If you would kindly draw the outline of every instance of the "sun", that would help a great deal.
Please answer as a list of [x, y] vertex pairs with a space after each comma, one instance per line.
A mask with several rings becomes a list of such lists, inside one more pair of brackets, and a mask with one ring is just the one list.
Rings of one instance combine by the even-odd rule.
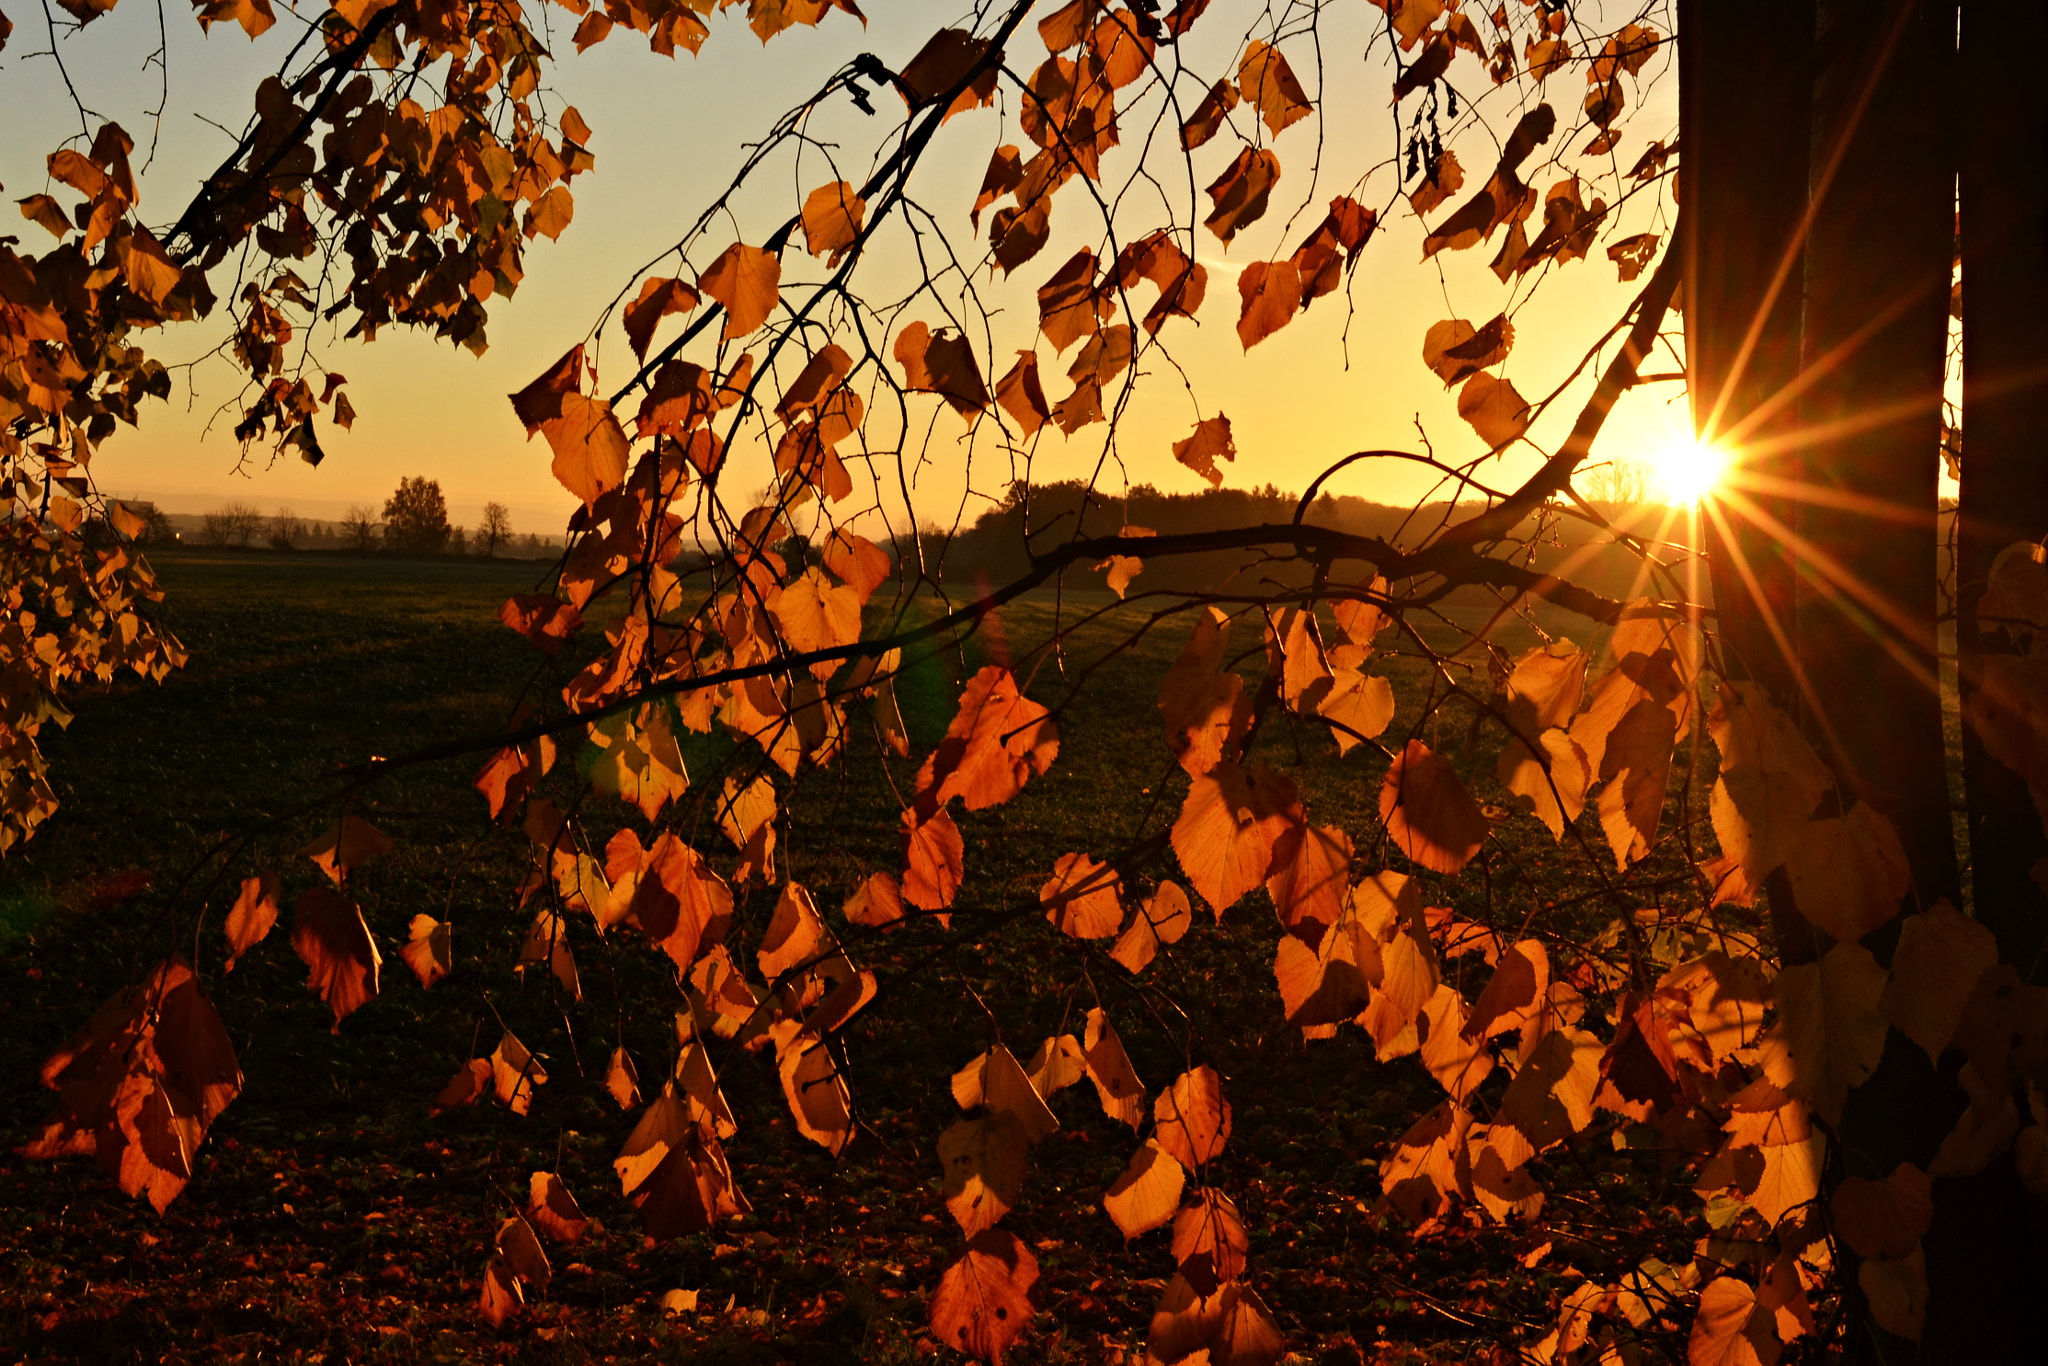
[[1727, 450], [1712, 443], [1701, 442], [1687, 434], [1674, 436], [1647, 452], [1646, 463], [1655, 494], [1673, 506], [1687, 507], [1695, 505], [1714, 491], [1726, 476], [1732, 463], [1731, 455]]

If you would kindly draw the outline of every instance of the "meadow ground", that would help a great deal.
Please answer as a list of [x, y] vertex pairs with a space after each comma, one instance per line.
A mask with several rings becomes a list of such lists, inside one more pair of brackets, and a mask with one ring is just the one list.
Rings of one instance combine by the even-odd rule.
[[[120, 683], [46, 743], [63, 808], [0, 874], [0, 1361], [913, 1361], [939, 1352], [925, 1334], [926, 1296], [961, 1241], [941, 1199], [936, 1137], [957, 1118], [949, 1076], [999, 1036], [1021, 1055], [1101, 1002], [1117, 1021], [1140, 1076], [1155, 1088], [1197, 1060], [1223, 1073], [1238, 1125], [1212, 1176], [1238, 1203], [1251, 1230], [1250, 1275], [1304, 1362], [1471, 1360], [1527, 1343], [1583, 1277], [1614, 1278], [1646, 1255], [1689, 1256], [1696, 1203], [1683, 1172], [1611, 1153], [1605, 1122], [1543, 1164], [1551, 1202], [1530, 1227], [1455, 1220], [1422, 1236], [1373, 1211], [1388, 1145], [1441, 1095], [1414, 1058], [1381, 1065], [1358, 1029], [1308, 1045], [1282, 1019], [1271, 971], [1275, 927], [1262, 893], [1191, 934], [1138, 980], [1035, 915], [1036, 891], [1062, 852], [1113, 850], [1170, 825], [1185, 786], [1159, 735], [1156, 687], [1188, 630], [1178, 618], [1093, 667], [1147, 612], [1094, 591], [1018, 602], [959, 656], [913, 661], [898, 689], [919, 760], [951, 719], [961, 678], [991, 658], [1026, 658], [1056, 623], [1107, 608], [1040, 668], [1030, 692], [1059, 712], [1063, 749], [1053, 769], [1008, 806], [964, 817], [969, 877], [950, 932], [926, 923], [864, 942], [856, 956], [881, 977], [881, 995], [846, 1036], [860, 1130], [838, 1160], [796, 1134], [768, 1057], [720, 1052], [720, 1076], [742, 1128], [727, 1148], [754, 1213], [701, 1236], [649, 1246], [609, 1167], [634, 1120], [605, 1097], [600, 1077], [617, 1041], [655, 1078], [673, 1057], [674, 990], [653, 953], [572, 927], [588, 999], [563, 1011], [544, 977], [510, 971], [531, 915], [516, 910], [525, 839], [486, 821], [471, 758], [396, 772], [362, 794], [360, 810], [399, 842], [355, 888], [387, 956], [383, 994], [333, 1032], [281, 930], [224, 976], [219, 921], [233, 887], [180, 882], [214, 842], [318, 796], [335, 766], [502, 725], [537, 656], [494, 619], [498, 604], [541, 574], [540, 564], [175, 551], [156, 560], [192, 665], [160, 687]], [[175, 948], [194, 956], [241, 1055], [247, 1088], [213, 1128], [190, 1187], [161, 1219], [88, 1163], [29, 1163], [13, 1154], [50, 1107], [35, 1070], [103, 999]], [[1033, 1152], [1022, 1203], [1006, 1220], [1039, 1257], [1038, 1318], [1011, 1361], [1096, 1363], [1142, 1343], [1153, 1300], [1173, 1268], [1163, 1231], [1126, 1245], [1098, 1203], [1137, 1143], [1081, 1085], [1053, 1100], [1064, 1129]], [[829, 916], [866, 871], [896, 865], [895, 806], [912, 769], [857, 741], [844, 768], [812, 777], [792, 801], [784, 853]], [[1585, 856], [1522, 816], [1500, 822], [1478, 875], [1426, 895], [1512, 935], [1535, 915], [1589, 937], [1613, 919], [1613, 906], [1556, 906]], [[521, 1202], [533, 1170], [558, 1170], [602, 1229], [555, 1256], [555, 1280], [520, 1321], [493, 1331], [474, 1307], [494, 1227]], [[1363, 868], [1398, 864], [1374, 813], [1385, 756], [1365, 746], [1342, 758], [1320, 730], [1275, 723], [1259, 735], [1259, 756], [1297, 772], [1313, 818], [1351, 833]], [[502, 1019], [545, 1058], [550, 1078], [525, 1119], [488, 1104], [431, 1117], [431, 1097], [464, 1061], [493, 1047]], [[1675, 846], [1705, 840], [1704, 788], [1683, 783], [1694, 751], [1683, 745], [1663, 851], [1631, 880], [1634, 906], [1696, 897]], [[423, 992], [394, 953], [419, 911], [454, 925], [455, 975]], [[295, 851], [334, 816], [327, 809], [260, 836], [232, 877], [262, 862], [285, 865], [287, 897], [319, 876]], [[1454, 706], [1424, 736], [1484, 772], [1500, 735]], [[1385, 660], [1401, 705], [1389, 739], [1413, 727], [1431, 680], [1417, 660]], [[705, 738], [685, 750], [700, 790], [747, 757]], [[743, 898], [732, 939], [750, 951], [774, 901], [757, 887]], [[658, 1301], [677, 1287], [698, 1291], [698, 1312], [668, 1318]], [[706, 823], [699, 842], [727, 872], [735, 856]], [[621, 809], [591, 813], [600, 832], [627, 822]], [[1512, 623], [1503, 649], [1535, 639]]]

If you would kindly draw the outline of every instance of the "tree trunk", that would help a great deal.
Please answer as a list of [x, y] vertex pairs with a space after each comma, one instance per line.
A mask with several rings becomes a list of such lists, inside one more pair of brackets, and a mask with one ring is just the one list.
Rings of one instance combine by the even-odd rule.
[[[1963, 7], [1960, 50], [1959, 231], [1963, 263], [1964, 427], [1967, 439], [1956, 531], [1957, 678], [1965, 704], [1976, 689], [1985, 652], [2003, 643], [1978, 625], [1977, 610], [1992, 560], [2009, 543], [2048, 535], [2048, 349], [2040, 340], [2041, 319], [2048, 314], [2048, 87], [2029, 58], [2048, 43], [2048, 7], [2039, 0], [1972, 0]], [[1938, 1182], [1935, 1222], [1926, 1239], [1932, 1285], [1923, 1362], [2016, 1362], [2039, 1350], [2022, 1307], [2048, 1274], [2048, 1211], [2023, 1188], [2007, 1153], [1980, 1174]], [[2048, 899], [2030, 874], [2048, 844], [2025, 781], [1987, 755], [1965, 712], [1962, 739], [1973, 910], [1999, 940], [2000, 959], [2041, 981], [2040, 956], [2048, 926]]]

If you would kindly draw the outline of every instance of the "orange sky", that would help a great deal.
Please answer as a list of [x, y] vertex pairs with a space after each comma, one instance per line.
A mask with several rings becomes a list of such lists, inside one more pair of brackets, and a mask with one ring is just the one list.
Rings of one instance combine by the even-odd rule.
[[[472, 523], [486, 498], [510, 504], [517, 531], [557, 532], [573, 500], [552, 481], [544, 442], [528, 443], [505, 398], [580, 339], [605, 301], [666, 247], [730, 178], [741, 144], [858, 50], [901, 66], [934, 23], [930, 4], [872, 0], [867, 31], [841, 14], [761, 46], [735, 11], [716, 18], [702, 58], [652, 56], [626, 32], [558, 66], [555, 90], [593, 126], [597, 173], [575, 180], [576, 221], [559, 243], [532, 242], [517, 299], [493, 301], [489, 352], [481, 358], [394, 330], [369, 347], [315, 335], [325, 366], [346, 374], [359, 416], [352, 433], [330, 431], [321, 468], [259, 456], [246, 468], [218, 406], [234, 399], [234, 373], [220, 360], [181, 373], [172, 404], [148, 406], [143, 429], [118, 433], [94, 461], [103, 490], [197, 512], [229, 497], [331, 518], [353, 502], [379, 504], [403, 474], [438, 478], [457, 523]], [[1306, 43], [1283, 43], [1323, 111], [1273, 142], [1285, 170], [1271, 213], [1228, 249], [1200, 229], [1196, 253], [1212, 272], [1199, 326], [1177, 321], [1166, 333], [1205, 413], [1229, 413], [1241, 454], [1226, 482], [1300, 488], [1334, 458], [1363, 447], [1419, 449], [1418, 420], [1440, 456], [1467, 459], [1481, 447], [1419, 355], [1423, 330], [1444, 316], [1484, 322], [1512, 298], [1485, 267], [1491, 246], [1419, 265], [1420, 225], [1403, 208], [1371, 244], [1354, 280], [1347, 369], [1343, 294], [1326, 297], [1279, 335], [1244, 354], [1235, 335], [1237, 267], [1290, 250], [1320, 218], [1323, 203], [1392, 149], [1386, 45], [1359, 59], [1369, 7], [1325, 18], [1326, 75], [1319, 91]], [[143, 174], [143, 216], [167, 223], [229, 141], [203, 120], [239, 126], [254, 86], [295, 36], [283, 9], [279, 26], [252, 44], [230, 25], [204, 39], [188, 16], [171, 16], [171, 98], [155, 163]], [[1519, 340], [1506, 370], [1526, 397], [1549, 391], [1632, 294], [1597, 248], [1594, 259], [1567, 266], [1515, 314]], [[40, 16], [23, 15], [0, 65], [0, 113], [11, 133], [0, 153], [0, 179], [13, 199], [45, 188], [41, 157], [77, 128], [50, 60], [26, 55], [43, 42]], [[131, 0], [61, 46], [86, 102], [148, 144], [156, 74], [138, 70], [155, 37], [155, 15]], [[1128, 476], [1185, 492], [1201, 487], [1169, 454], [1196, 416], [1188, 392], [1169, 371], [1146, 381], [1116, 440]], [[921, 181], [925, 200], [967, 249], [966, 211], [998, 132], [995, 113], [958, 117], [943, 132]], [[1056, 200], [1054, 239], [1012, 287], [983, 284], [1004, 312], [994, 346], [1001, 357], [1031, 342], [1031, 289], [1103, 229], [1077, 185]], [[1632, 395], [1610, 425], [1601, 453], [1638, 451], [1683, 429], [1679, 384]], [[856, 182], [900, 106], [883, 96], [880, 117], [866, 120], [840, 97], [813, 130], [840, 143], [841, 170]], [[1613, 159], [1626, 168], [1651, 138], [1673, 136], [1675, 77], [1662, 55], [1643, 75], [1660, 75]], [[1085, 474], [1101, 459], [1106, 428], [1097, 424], [1066, 441], [1049, 428], [1034, 469], [1040, 478]], [[786, 169], [740, 230], [758, 242], [803, 191], [830, 178], [816, 159]], [[1189, 66], [1214, 75], [1243, 36], [1239, 7], [1216, 5], [1188, 46]], [[1428, 489], [1423, 473], [1381, 466], [1340, 475], [1333, 490], [1406, 502]], [[962, 473], [950, 456], [922, 472], [919, 490], [943, 521], [961, 501]], [[199, 358], [221, 335], [204, 324], [164, 333], [150, 344], [167, 362]], [[1585, 85], [1568, 70], [1541, 92], [1564, 116], [1547, 154], [1564, 149]], [[1183, 201], [1236, 151], [1227, 135], [1196, 154], [1195, 185], [1178, 166]], [[1492, 142], [1479, 130], [1453, 142], [1469, 168], [1491, 165]], [[622, 338], [604, 339], [606, 385], [629, 373]], [[1451, 71], [1464, 93], [1482, 94], [1489, 82], [1464, 54]], [[1577, 405], [1566, 403], [1533, 433], [1542, 442], [1562, 433]], [[1393, 190], [1392, 172], [1381, 169], [1360, 199], [1378, 206]], [[902, 238], [883, 243], [870, 270], [906, 259]], [[1040, 346], [1051, 398], [1065, 391], [1048, 346]], [[1525, 451], [1488, 477], [1504, 483], [1535, 459]], [[571, 52], [561, 9], [548, 9], [557, 50]], [[1027, 36], [1011, 64], [1028, 68], [1043, 55]], [[1108, 182], [1136, 159], [1128, 150], [1104, 162]], [[1540, 191], [1566, 172], [1553, 166], [1529, 174]], [[725, 230], [698, 257], [700, 267], [739, 232]], [[1564, 165], [1591, 174], [1601, 160], [1571, 155]], [[975, 483], [1000, 491], [982, 454]], [[23, 247], [36, 251], [40, 229], [22, 224]], [[1632, 211], [1619, 234], [1652, 225]], [[1311, 185], [1310, 166], [1320, 150], [1324, 174]]]

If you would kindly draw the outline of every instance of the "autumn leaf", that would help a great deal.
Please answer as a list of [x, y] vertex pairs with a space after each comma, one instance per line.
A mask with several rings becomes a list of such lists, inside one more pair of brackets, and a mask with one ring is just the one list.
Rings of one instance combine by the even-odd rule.
[[978, 811], [1010, 801], [1031, 779], [1046, 772], [1059, 753], [1058, 729], [1045, 708], [1021, 695], [1009, 670], [995, 664], [980, 669], [963, 691], [959, 707], [940, 745], [921, 767], [915, 784], [919, 809], [942, 807], [957, 795], [969, 810]]
[[231, 972], [239, 958], [266, 937], [277, 921], [281, 888], [277, 874], [267, 871], [243, 881], [236, 900], [225, 920], [224, 929], [229, 945], [229, 955], [223, 971]]
[[452, 967], [450, 926], [422, 913], [413, 917], [409, 926], [409, 941], [400, 950], [401, 956], [414, 973], [423, 988], [430, 988], [448, 975]]
[[1167, 880], [1160, 883], [1151, 897], [1134, 911], [1129, 924], [1111, 948], [1111, 957], [1134, 974], [1143, 972], [1155, 957], [1160, 945], [1177, 943], [1192, 924], [1191, 908], [1186, 894], [1177, 883]]
[[1161, 1148], [1187, 1168], [1201, 1167], [1220, 1154], [1229, 1137], [1232, 1125], [1231, 1107], [1223, 1096], [1221, 1078], [1210, 1068], [1203, 1065], [1183, 1074], [1160, 1095], [1154, 1106], [1155, 1138]]
[[1933, 1212], [1932, 1185], [1928, 1175], [1910, 1162], [1901, 1162], [1881, 1181], [1858, 1175], [1845, 1176], [1831, 1198], [1834, 1232], [1861, 1257], [1907, 1258], [1914, 1251], [1931, 1224]]
[[1529, 406], [1515, 389], [1511, 381], [1482, 373], [1476, 373], [1466, 380], [1459, 393], [1457, 408], [1460, 417], [1468, 421], [1490, 449], [1501, 449], [1519, 438], [1527, 429], [1531, 419]]
[[351, 814], [344, 816], [332, 824], [317, 838], [298, 852], [309, 858], [338, 886], [342, 885], [353, 869], [386, 853], [393, 847], [389, 837], [368, 822]]
[[926, 911], [942, 911], [951, 904], [964, 874], [964, 841], [947, 811], [942, 807], [932, 815], [920, 818], [914, 809], [904, 811], [903, 845], [906, 870], [901, 881], [901, 899]]
[[572, 220], [574, 210], [573, 197], [566, 185], [555, 185], [530, 206], [525, 215], [523, 233], [529, 239], [537, 235], [544, 235], [556, 241]]
[[1887, 1023], [1878, 1006], [1889, 976], [1867, 949], [1853, 941], [1836, 944], [1817, 962], [1785, 967], [1776, 982], [1777, 1018], [1757, 1045], [1763, 1070], [1771, 1082], [1792, 1095], [1811, 1102], [1815, 1111], [1831, 1121], [1839, 1118], [1849, 1091], [1870, 1076], [1883, 1052]]
[[1206, 1187], [1175, 1217], [1172, 1238], [1172, 1253], [1184, 1278], [1205, 1298], [1220, 1283], [1236, 1280], [1245, 1268], [1249, 1237], [1235, 1204], [1217, 1188]]
[[863, 606], [893, 570], [888, 553], [864, 537], [842, 527], [833, 533], [821, 549], [826, 568], [846, 585]]
[[654, 332], [662, 319], [671, 315], [693, 311], [701, 301], [696, 290], [675, 278], [651, 278], [644, 282], [634, 301], [626, 306], [623, 316], [625, 330], [636, 357], [644, 359], [651, 345]]
[[622, 1111], [632, 1109], [642, 1103], [637, 1073], [629, 1054], [622, 1045], [613, 1050], [607, 1069], [605, 1080], [605, 1089]]
[[558, 1173], [536, 1171], [530, 1176], [528, 1202], [524, 1213], [528, 1222], [537, 1230], [557, 1242], [572, 1245], [581, 1240], [590, 1229], [592, 1221], [584, 1216], [578, 1203]]
[[1101, 864], [1085, 854], [1069, 853], [1056, 860], [1052, 878], [1040, 889], [1040, 902], [1045, 906], [1047, 919], [1063, 932], [1081, 939], [1101, 938], [1116, 934], [1124, 919], [1120, 879], [1114, 869]]
[[810, 568], [778, 593], [769, 606], [787, 646], [799, 654], [840, 648], [860, 639], [862, 595], [852, 586], [832, 583], [819, 569]]
[[1144, 1111], [1145, 1088], [1138, 1078], [1115, 1030], [1104, 1011], [1097, 1007], [1091, 1009], [1086, 1019], [1083, 1046], [1088, 1075], [1095, 1087], [1106, 1115], [1135, 1129], [1141, 1124]]
[[1266, 211], [1272, 189], [1280, 177], [1281, 169], [1277, 157], [1267, 150], [1246, 148], [1206, 190], [1214, 206], [1203, 222], [1218, 239], [1228, 244], [1237, 232], [1261, 218]]
[[1216, 417], [1198, 421], [1194, 433], [1189, 437], [1172, 445], [1175, 459], [1207, 480], [1212, 487], [1220, 487], [1223, 477], [1215, 462], [1219, 459], [1233, 462], [1237, 454], [1228, 417], [1220, 413]]
[[548, 1075], [540, 1063], [511, 1031], [507, 1030], [489, 1059], [493, 1084], [499, 1100], [516, 1115], [524, 1116], [530, 1110], [535, 1088], [548, 1080]]
[[1185, 1168], [1154, 1141], [1148, 1139], [1132, 1156], [1126, 1168], [1104, 1194], [1103, 1206], [1128, 1241], [1174, 1220], [1186, 1181]]
[[724, 307], [728, 316], [722, 334], [725, 340], [746, 336], [760, 327], [771, 314], [779, 298], [779, 256], [739, 242], [728, 247], [699, 277], [699, 287]]
[[1936, 1063], [1953, 1038], [1977, 986], [1998, 962], [1997, 940], [1989, 928], [1943, 901], [1926, 911], [1905, 917], [1879, 1004], [1882, 1014]]
[[1261, 41], [1254, 40], [1246, 49], [1239, 63], [1237, 88], [1245, 103], [1257, 108], [1268, 129], [1275, 135], [1311, 113], [1312, 109], [1305, 92], [1283, 54]]
[[1292, 780], [1263, 765], [1242, 766], [1227, 760], [1194, 777], [1171, 836], [1172, 846], [1193, 887], [1219, 916], [1248, 892], [1262, 885], [1270, 870], [1274, 845], [1297, 817], [1299, 800]]
[[1027, 438], [1036, 433], [1052, 416], [1040, 381], [1036, 351], [1020, 351], [1017, 363], [998, 382], [995, 399], [1018, 425], [1021, 435]]
[[336, 1034], [341, 1021], [377, 995], [382, 958], [355, 903], [336, 892], [316, 887], [301, 894], [295, 901], [292, 946], [309, 968], [308, 987], [330, 1007]]
[[814, 256], [829, 255], [828, 267], [837, 267], [845, 250], [853, 245], [859, 237], [865, 213], [865, 202], [852, 185], [844, 181], [834, 181], [811, 191], [805, 200], [801, 213], [801, 223], [809, 252]]
[[946, 1269], [932, 1298], [931, 1329], [936, 1339], [972, 1356], [999, 1363], [1034, 1315], [1028, 1294], [1038, 1275], [1036, 1260], [1021, 1241], [1005, 1230], [990, 1228], [971, 1237], [960, 1258]]
[[945, 1177], [944, 1193], [948, 1209], [969, 1239], [995, 1225], [1018, 1202], [1029, 1144], [1017, 1119], [1005, 1112], [957, 1122], [940, 1135], [938, 1150]]
[[1226, 117], [1239, 101], [1238, 89], [1227, 79], [1217, 81], [1198, 103], [1181, 127], [1181, 142], [1184, 151], [1192, 151], [1209, 141], [1222, 126]]
[[1291, 261], [1251, 262], [1240, 272], [1238, 280], [1241, 308], [1237, 330], [1243, 349], [1248, 350], [1285, 326], [1300, 309], [1301, 284], [1296, 265]]
[[939, 394], [954, 410], [969, 418], [987, 407], [990, 399], [969, 342], [943, 328], [935, 335], [924, 322], [914, 322], [897, 337], [893, 353], [905, 372], [905, 387], [911, 390]]
[[1443, 874], [1456, 874], [1478, 853], [1490, 829], [1485, 816], [1448, 761], [1430, 751], [1420, 740], [1410, 740], [1390, 767], [1381, 785], [1379, 813], [1395, 843], [1418, 865]]
[[1780, 1348], [1771, 1313], [1757, 1303], [1754, 1288], [1732, 1277], [1722, 1276], [1710, 1282], [1702, 1292], [1688, 1342], [1688, 1366], [1770, 1366], [1778, 1360]]

